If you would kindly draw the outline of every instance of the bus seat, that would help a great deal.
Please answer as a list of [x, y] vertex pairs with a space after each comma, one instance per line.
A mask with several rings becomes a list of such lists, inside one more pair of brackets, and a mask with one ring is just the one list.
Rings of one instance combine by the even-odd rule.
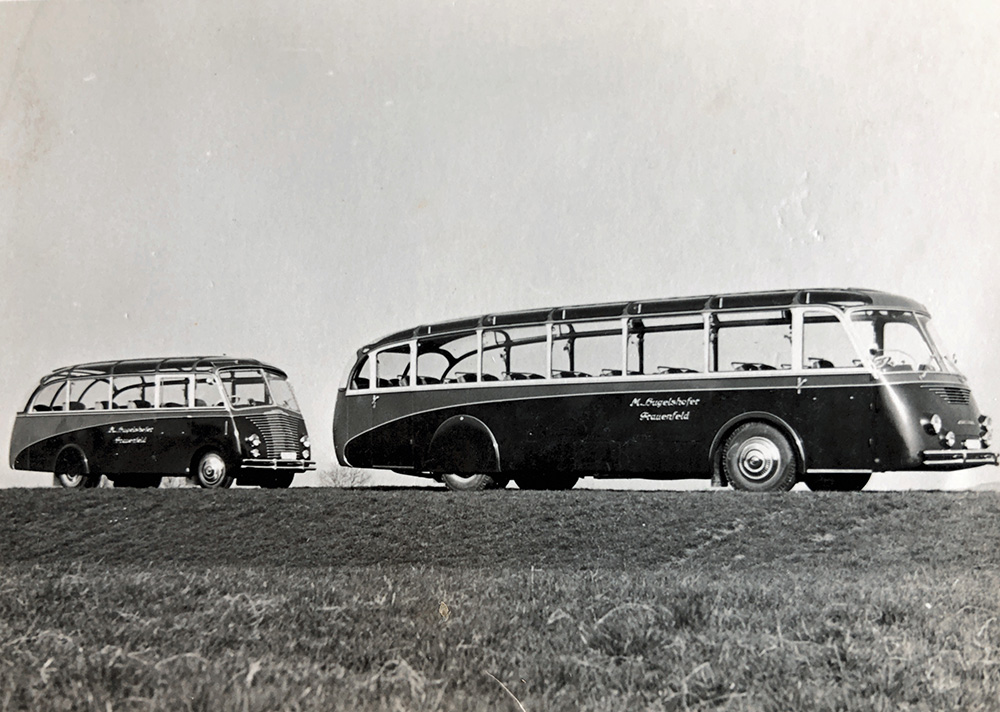
[[207, 403], [204, 400], [200, 399], [195, 399], [194, 404], [195, 407], [207, 407]]
[[489, 374], [484, 373], [483, 375], [482, 373], [482, 380], [485, 381], [497, 381], [501, 380], [495, 375]]
[[175, 402], [168, 402], [162, 404], [161, 407], [170, 408], [178, 408], [183, 407], [182, 404]]
[[131, 401], [131, 407], [140, 409], [151, 408], [152, 404], [145, 400], [138, 399]]
[[99, 401], [97, 404], [97, 409], [110, 409], [110, 405], [108, 401]]
[[834, 364], [830, 361], [826, 359], [820, 358], [810, 358], [811, 363], [809, 367], [812, 368], [835, 368]]
[[465, 383], [476, 382], [476, 373], [462, 372], [448, 378], [443, 382], [448, 383]]
[[51, 411], [51, 407], [46, 405], [41, 404], [37, 404], [33, 406], [33, 411], [38, 412], [47, 412]]
[[417, 376], [417, 385], [433, 385], [442, 383], [441, 379], [432, 377], [424, 376]]
[[86, 406], [81, 402], [79, 401], [69, 402], [69, 410], [74, 411], [86, 410]]

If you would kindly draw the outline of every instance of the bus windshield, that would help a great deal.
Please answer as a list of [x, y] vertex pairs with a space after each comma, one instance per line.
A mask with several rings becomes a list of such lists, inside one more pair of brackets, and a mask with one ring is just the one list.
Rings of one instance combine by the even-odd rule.
[[273, 403], [280, 407], [299, 413], [300, 409], [293, 392], [291, 386], [287, 380], [275, 374], [267, 372], [267, 379]]
[[933, 339], [929, 318], [912, 312], [885, 310], [862, 310], [852, 313], [851, 320], [853, 330], [877, 369], [884, 371], [955, 371], [949, 360], [942, 357]]

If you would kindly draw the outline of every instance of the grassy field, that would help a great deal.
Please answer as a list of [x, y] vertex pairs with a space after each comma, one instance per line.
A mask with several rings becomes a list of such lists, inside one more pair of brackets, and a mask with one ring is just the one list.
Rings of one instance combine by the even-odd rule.
[[730, 492], [493, 492], [467, 496], [433, 490], [239, 490], [220, 492], [193, 490], [0, 490], [0, 710], [572, 710], [1000, 710], [1000, 494], [897, 493], [749, 495]]

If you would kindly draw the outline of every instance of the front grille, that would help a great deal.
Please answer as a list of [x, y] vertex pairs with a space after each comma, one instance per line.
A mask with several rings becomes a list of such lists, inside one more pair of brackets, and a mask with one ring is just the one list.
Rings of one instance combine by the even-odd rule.
[[971, 394], [970, 389], [956, 386], [936, 386], [926, 385], [921, 387], [929, 390], [947, 403], [954, 405], [963, 405], [970, 403]]
[[248, 418], [259, 431], [268, 453], [274, 458], [278, 453], [288, 451], [298, 451], [300, 446], [298, 432], [301, 419], [283, 412], [276, 412], [263, 415], [253, 415]]

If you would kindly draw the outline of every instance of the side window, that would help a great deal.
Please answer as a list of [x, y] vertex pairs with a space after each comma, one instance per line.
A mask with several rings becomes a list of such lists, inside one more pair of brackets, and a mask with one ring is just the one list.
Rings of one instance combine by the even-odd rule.
[[112, 408], [124, 408], [133, 409], [140, 408], [151, 408], [155, 399], [155, 382], [152, 376], [114, 376], [113, 381], [113, 387]]
[[765, 371], [791, 368], [792, 355], [791, 338], [791, 314], [787, 311], [763, 311], [726, 314], [719, 314], [717, 318], [717, 370], [721, 372], [734, 371]]
[[552, 376], [556, 378], [565, 378], [595, 376], [618, 376], [622, 374], [623, 354], [622, 321], [612, 321], [552, 324]]
[[828, 312], [814, 310], [805, 312], [803, 320], [803, 367], [813, 369], [858, 367], [862, 365], [843, 324], [835, 315]]
[[483, 369], [482, 377], [484, 381], [511, 380], [525, 380], [544, 379], [547, 367], [546, 338], [546, 327], [542, 326], [500, 328], [483, 331]]
[[195, 377], [194, 407], [223, 407], [225, 404], [217, 379], [211, 375], [199, 375]]
[[262, 372], [255, 370], [236, 370], [222, 372], [220, 376], [224, 390], [234, 408], [241, 408], [264, 405], [270, 405], [270, 401]]
[[70, 382], [69, 406], [70, 410], [102, 410], [109, 409], [110, 405], [109, 399], [110, 395], [109, 381], [105, 379], [77, 379]]
[[361, 390], [369, 388], [371, 383], [369, 373], [370, 367], [368, 355], [364, 355], [356, 365], [353, 370], [352, 374], [349, 381], [349, 390]]
[[159, 406], [163, 408], [184, 408], [189, 407], [191, 401], [190, 396], [190, 378], [186, 376], [161, 376], [159, 380]]
[[476, 368], [477, 340], [476, 334], [466, 334], [456, 336], [422, 339], [417, 342], [417, 385], [431, 385], [443, 383], [475, 382], [477, 378]]
[[406, 386], [410, 385], [409, 373], [410, 365], [410, 344], [404, 344], [378, 352], [376, 356], [376, 387], [381, 388]]
[[705, 330], [701, 315], [670, 317], [634, 318], [629, 320], [629, 331], [627, 365], [629, 375], [658, 375], [703, 372], [705, 367]]
[[57, 381], [48, 384], [36, 392], [27, 410], [31, 412], [42, 412], [61, 411], [65, 409], [67, 400], [67, 394], [66, 381]]

